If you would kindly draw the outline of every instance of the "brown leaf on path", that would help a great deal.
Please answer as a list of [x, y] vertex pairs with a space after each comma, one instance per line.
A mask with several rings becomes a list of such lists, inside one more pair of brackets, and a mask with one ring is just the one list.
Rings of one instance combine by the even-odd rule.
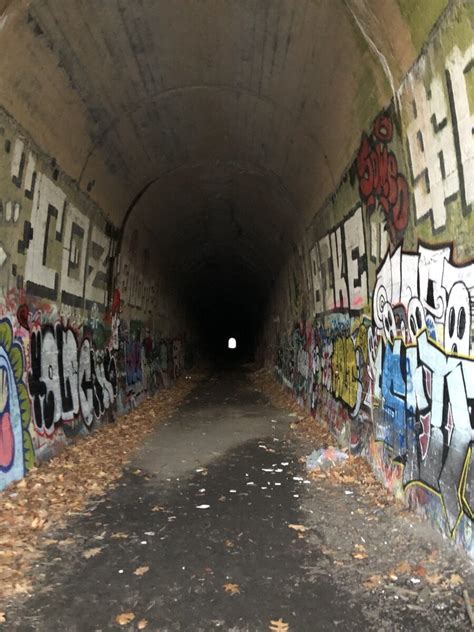
[[355, 559], [359, 559], [360, 560], [368, 558], [368, 555], [364, 546], [360, 544], [355, 544], [355, 552], [352, 553], [352, 557]]
[[140, 619], [142, 620], [138, 621], [137, 626], [138, 630], [142, 630], [146, 628], [148, 624], [148, 623], [147, 619]]
[[444, 579], [443, 575], [435, 573], [435, 574], [430, 575], [426, 574], [425, 578], [428, 584], [432, 585], [436, 585], [442, 582]]
[[93, 547], [95, 548], [88, 549], [83, 552], [82, 555], [85, 559], [89, 559], [95, 557], [102, 549], [102, 547]]
[[304, 526], [299, 524], [289, 524], [288, 527], [298, 532], [304, 532], [308, 529]]
[[450, 586], [453, 587], [458, 586], [464, 583], [462, 577], [458, 574], [453, 574], [452, 573], [448, 581]]
[[117, 616], [115, 620], [119, 625], [125, 625], [129, 623], [135, 619], [135, 615], [132, 611], [128, 613], [123, 613]]
[[41, 518], [37, 516], [31, 521], [30, 528], [34, 530], [38, 530], [42, 528], [45, 525], [46, 521], [44, 518]]
[[367, 580], [362, 583], [365, 588], [370, 590], [379, 586], [382, 580], [382, 576], [378, 574], [369, 577]]
[[111, 536], [112, 539], [127, 539], [129, 536], [129, 534], [122, 532], [115, 532], [117, 533], [113, 533]]
[[153, 512], [161, 512], [165, 510], [161, 505], [156, 505], [150, 510]]
[[238, 584], [232, 583], [227, 583], [223, 585], [224, 591], [232, 595], [235, 594], [240, 594], [240, 588]]
[[271, 620], [270, 623], [269, 630], [272, 632], [288, 632], [289, 628], [289, 624], [285, 623], [280, 617], [278, 620]]
[[437, 561], [438, 560], [439, 552], [437, 549], [433, 549], [426, 560], [426, 563], [431, 564]]
[[6, 621], [6, 613], [4, 612], [0, 612], [0, 623], [5, 623]]
[[227, 539], [224, 543], [227, 548], [234, 548], [235, 545], [234, 544], [232, 541]]
[[137, 576], [141, 576], [145, 574], [149, 571], [149, 566], [141, 566], [136, 569], [132, 572]]
[[406, 561], [402, 561], [394, 567], [388, 572], [388, 575], [395, 575], [397, 576], [411, 573], [412, 572], [412, 568], [410, 564]]
[[413, 573], [419, 577], [422, 577], [426, 576], [427, 572], [426, 568], [420, 564], [421, 565], [417, 565], [413, 571]]

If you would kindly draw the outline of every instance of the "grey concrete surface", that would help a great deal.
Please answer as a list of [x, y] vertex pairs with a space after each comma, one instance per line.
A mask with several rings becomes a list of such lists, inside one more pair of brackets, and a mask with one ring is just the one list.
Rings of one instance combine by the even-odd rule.
[[[460, 630], [465, 623], [463, 610], [454, 600], [437, 609], [441, 597], [429, 605], [420, 601], [412, 608], [407, 607], [405, 590], [373, 594], [360, 584], [382, 564], [394, 563], [409, 555], [413, 559], [443, 545], [424, 524], [421, 531], [396, 513], [375, 509], [361, 493], [309, 482], [300, 458], [309, 448], [288, 428], [292, 419], [287, 411], [274, 409], [243, 374], [225, 373], [199, 385], [175, 413], [161, 425], [137, 453], [115, 488], [54, 537], [74, 539], [70, 548], [52, 546], [35, 572], [37, 584], [34, 597], [23, 603], [13, 604], [9, 612], [9, 630], [32, 632], [101, 632], [118, 629], [137, 630], [138, 620], [147, 619], [147, 630], [199, 632], [262, 632], [269, 629], [270, 621], [280, 619], [288, 623], [290, 632], [390, 630]], [[360, 538], [374, 548], [367, 563], [356, 563], [349, 554]], [[121, 629], [114, 620], [122, 612], [134, 612], [135, 620]], [[97, 555], [86, 560], [81, 553], [94, 546], [102, 548]], [[450, 550], [445, 560], [446, 568], [460, 561]], [[237, 584], [240, 592], [232, 595], [225, 591], [225, 584]], [[299, 535], [290, 525], [306, 524], [307, 531]], [[133, 571], [142, 566], [150, 567], [144, 575], [136, 576]]]

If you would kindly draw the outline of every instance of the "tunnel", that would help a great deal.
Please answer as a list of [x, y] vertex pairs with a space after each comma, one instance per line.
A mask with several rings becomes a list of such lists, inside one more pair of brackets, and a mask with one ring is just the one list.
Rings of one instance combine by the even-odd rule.
[[473, 213], [474, 193], [474, 3], [463, 0], [0, 0], [0, 366], [1, 370], [0, 489], [9, 490], [11, 485], [85, 436], [93, 435], [202, 367], [212, 372], [264, 370], [351, 455], [365, 457], [380, 480], [397, 498], [437, 528], [450, 543], [473, 559], [474, 315]]

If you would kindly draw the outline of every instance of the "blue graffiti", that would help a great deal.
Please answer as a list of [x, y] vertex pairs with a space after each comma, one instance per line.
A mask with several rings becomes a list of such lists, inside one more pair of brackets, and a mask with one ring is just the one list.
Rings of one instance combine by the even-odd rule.
[[393, 448], [397, 455], [406, 454], [406, 377], [402, 368], [406, 368], [405, 361], [401, 356], [402, 344], [400, 340], [396, 340], [393, 345], [387, 344], [384, 352], [382, 376], [383, 421], [379, 430], [384, 435], [377, 437]]

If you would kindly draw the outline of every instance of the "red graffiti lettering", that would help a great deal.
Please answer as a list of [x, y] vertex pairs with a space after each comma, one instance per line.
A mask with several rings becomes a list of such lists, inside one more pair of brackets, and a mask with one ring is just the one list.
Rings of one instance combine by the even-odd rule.
[[404, 175], [399, 173], [397, 159], [394, 153], [388, 147], [388, 143], [393, 139], [393, 124], [386, 115], [380, 115], [374, 123], [371, 136], [363, 135], [356, 163], [359, 182], [359, 193], [361, 198], [366, 205], [369, 214], [379, 209], [383, 212], [392, 241], [396, 243], [402, 238], [408, 222], [409, 204], [408, 184]]

